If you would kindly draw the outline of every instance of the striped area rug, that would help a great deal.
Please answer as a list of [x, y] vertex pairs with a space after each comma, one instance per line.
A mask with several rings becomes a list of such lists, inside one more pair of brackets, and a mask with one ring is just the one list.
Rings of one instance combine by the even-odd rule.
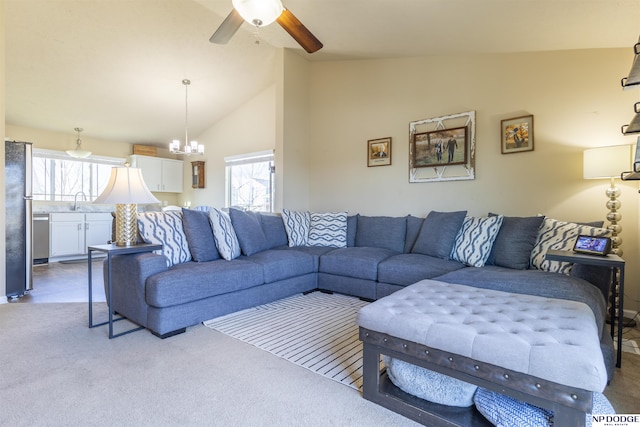
[[336, 294], [325, 294], [318, 291], [305, 295], [298, 295], [203, 322], [208, 327], [255, 346], [312, 371], [359, 390], [362, 388], [362, 344], [358, 337], [358, 328], [355, 321], [358, 310], [368, 304], [357, 298]]

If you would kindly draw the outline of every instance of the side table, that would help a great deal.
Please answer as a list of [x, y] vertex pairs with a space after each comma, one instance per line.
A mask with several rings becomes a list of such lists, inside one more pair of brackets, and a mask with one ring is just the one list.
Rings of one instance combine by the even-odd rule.
[[[546, 255], [546, 259], [553, 261], [558, 261], [576, 263], [586, 265], [605, 267], [612, 268], [614, 273], [612, 277], [612, 293], [610, 314], [611, 324], [611, 335], [614, 339], [614, 334], [616, 319], [616, 308], [618, 311], [617, 320], [618, 324], [617, 337], [617, 352], [616, 367], [621, 368], [623, 316], [624, 281], [625, 261], [619, 256], [612, 254], [602, 256], [583, 254], [578, 253], [568, 250], [549, 250]], [[617, 303], [615, 298], [616, 288], [616, 269], [619, 273], [619, 289]]]
[[[145, 328], [141, 326], [113, 335], [113, 322], [126, 318], [121, 316], [121, 317], [114, 319], [114, 314], [112, 300], [112, 256], [148, 252], [162, 249], [162, 244], [139, 244], [131, 246], [118, 246], [114, 244], [88, 246], [88, 293], [89, 315], [89, 329], [107, 324], [109, 325], [109, 339], [115, 338]], [[93, 323], [92, 297], [92, 254], [94, 251], [107, 253], [107, 271], [108, 291], [107, 300], [109, 316], [108, 321], [96, 324]]]

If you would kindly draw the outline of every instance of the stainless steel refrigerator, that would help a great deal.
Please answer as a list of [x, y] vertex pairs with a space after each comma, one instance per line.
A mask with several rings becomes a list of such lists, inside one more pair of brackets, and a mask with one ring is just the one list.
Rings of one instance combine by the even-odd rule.
[[32, 247], [32, 142], [5, 141], [5, 196], [6, 218], [6, 297], [15, 300], [32, 290], [32, 268], [33, 264]]

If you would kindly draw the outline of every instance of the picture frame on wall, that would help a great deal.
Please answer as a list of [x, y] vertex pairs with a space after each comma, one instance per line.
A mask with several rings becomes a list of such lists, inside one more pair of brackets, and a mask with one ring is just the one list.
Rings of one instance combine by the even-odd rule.
[[468, 150], [467, 143], [468, 139], [467, 126], [444, 129], [439, 129], [434, 131], [418, 133], [414, 134], [413, 146], [411, 164], [416, 168], [422, 168], [438, 166], [459, 165], [463, 165], [467, 163], [467, 154]]
[[501, 120], [501, 154], [508, 154], [531, 151], [534, 151], [534, 130], [533, 115], [528, 115], [509, 119]]
[[367, 166], [370, 167], [391, 165], [392, 154], [391, 152], [392, 138], [390, 137], [368, 140], [367, 147]]

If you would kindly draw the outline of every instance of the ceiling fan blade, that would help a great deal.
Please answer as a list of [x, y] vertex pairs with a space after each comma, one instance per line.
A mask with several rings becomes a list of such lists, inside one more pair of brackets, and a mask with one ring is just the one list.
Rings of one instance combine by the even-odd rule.
[[227, 44], [230, 40], [240, 27], [244, 21], [240, 14], [234, 8], [221, 24], [208, 41], [218, 44]]
[[285, 8], [280, 16], [276, 20], [281, 27], [286, 31], [309, 53], [314, 53], [323, 47], [323, 45], [289, 10]]

